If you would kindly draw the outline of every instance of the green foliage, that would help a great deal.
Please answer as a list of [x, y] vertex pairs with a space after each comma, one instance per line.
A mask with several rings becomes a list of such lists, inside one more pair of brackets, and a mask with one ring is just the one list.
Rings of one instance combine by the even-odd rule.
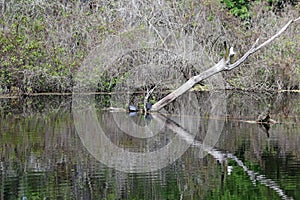
[[43, 18], [31, 18], [25, 15], [18, 15], [13, 23], [9, 24], [7, 21], [5, 25], [9, 27], [6, 31], [0, 31], [0, 61], [2, 64], [0, 67], [0, 75], [2, 84], [12, 93], [12, 87], [17, 88], [21, 92], [43, 92], [60, 91], [63, 87], [67, 87], [69, 84], [67, 79], [64, 80], [59, 77], [63, 76], [67, 77], [70, 76], [69, 63], [62, 61], [61, 56], [63, 49], [58, 46], [53, 47], [48, 47], [45, 41], [47, 31], [45, 28], [45, 23]]
[[238, 17], [242, 20], [248, 20], [250, 18], [250, 14], [249, 7], [251, 3], [251, 1], [245, 0], [221, 0], [221, 3], [224, 3], [226, 7], [230, 12], [232, 14], [237, 17]]

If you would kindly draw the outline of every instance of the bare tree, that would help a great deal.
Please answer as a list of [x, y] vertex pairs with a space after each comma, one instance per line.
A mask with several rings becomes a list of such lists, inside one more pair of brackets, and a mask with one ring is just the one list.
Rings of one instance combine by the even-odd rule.
[[[259, 39], [256, 40], [256, 41], [248, 51], [238, 60], [234, 63], [230, 65], [230, 57], [234, 55], [233, 48], [232, 46], [230, 49], [231, 51], [227, 53], [228, 52], [225, 53], [225, 57], [220, 60], [217, 64], [205, 71], [198, 75], [191, 78], [177, 89], [156, 103], [152, 106], [151, 111], [158, 111], [183, 94], [190, 89], [197, 83], [206, 79], [220, 72], [224, 71], [228, 71], [233, 69], [237, 67], [244, 62], [247, 58], [249, 56], [262, 48], [270, 43], [276, 38], [282, 34], [288, 27], [288, 26], [297, 21], [300, 20], [300, 16], [299, 18], [292, 20], [291, 20], [274, 35], [270, 38], [264, 42], [262, 44], [258, 45]], [[225, 51], [228, 51], [226, 48]]]

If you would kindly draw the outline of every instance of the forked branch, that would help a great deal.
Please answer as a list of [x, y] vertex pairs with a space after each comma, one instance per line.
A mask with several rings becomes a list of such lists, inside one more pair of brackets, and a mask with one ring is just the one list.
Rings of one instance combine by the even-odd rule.
[[[270, 38], [261, 44], [257, 46], [259, 39], [256, 40], [256, 41], [248, 51], [238, 60], [235, 63], [231, 64], [229, 63], [230, 59], [227, 59], [223, 58], [215, 65], [207, 70], [203, 72], [198, 75], [191, 78], [177, 89], [156, 103], [152, 106], [151, 111], [158, 111], [162, 109], [162, 108], [170, 103], [190, 89], [197, 83], [206, 79], [222, 71], [228, 71], [233, 69], [237, 67], [246, 60], [249, 56], [262, 48], [270, 43], [279, 36], [293, 23], [300, 20], [300, 16], [299, 18], [292, 20], [291, 20], [274, 35]], [[233, 50], [232, 47], [231, 50]]]
[[299, 18], [292, 20], [291, 20], [283, 27], [274, 35], [263, 43], [258, 46], [257, 45], [257, 44], [259, 40], [258, 38], [252, 47], [244, 54], [245, 55], [234, 63], [230, 65], [230, 63], [228, 66], [226, 70], [230, 70], [235, 68], [245, 61], [247, 58], [249, 56], [255, 52], [259, 50], [263, 47], [267, 45], [272, 42], [272, 41], [278, 37], [287, 29], [289, 25], [296, 21], [300, 20], [300, 16]]

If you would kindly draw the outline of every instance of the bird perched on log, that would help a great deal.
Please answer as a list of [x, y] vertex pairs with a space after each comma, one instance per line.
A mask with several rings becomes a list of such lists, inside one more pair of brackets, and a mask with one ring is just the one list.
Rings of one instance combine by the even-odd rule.
[[152, 104], [150, 102], [146, 102], [145, 107], [146, 111], [148, 111], [152, 108]]
[[266, 111], [261, 113], [258, 117], [256, 121], [257, 123], [270, 124], [276, 124], [280, 123], [270, 117], [270, 114], [269, 107]]
[[268, 109], [267, 111], [260, 114], [257, 119], [257, 122], [262, 123], [269, 123], [270, 121], [270, 112]]
[[129, 112], [138, 112], [137, 106], [136, 108], [134, 105], [129, 105], [128, 110], [129, 108]]

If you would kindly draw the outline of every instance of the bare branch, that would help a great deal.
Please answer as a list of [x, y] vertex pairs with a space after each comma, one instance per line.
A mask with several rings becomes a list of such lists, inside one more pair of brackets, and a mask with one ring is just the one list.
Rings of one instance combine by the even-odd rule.
[[152, 106], [151, 111], [158, 111], [165, 106], [183, 94], [191, 88], [197, 83], [223, 70], [226, 66], [225, 60], [223, 57], [223, 59], [219, 61], [219, 63], [198, 75], [191, 78], [177, 89], [156, 103]]
[[[257, 46], [259, 39], [257, 39], [250, 49], [237, 61], [234, 63], [230, 65], [228, 59], [227, 62], [224, 58], [220, 60], [217, 64], [200, 74], [191, 78], [177, 89], [156, 103], [152, 106], [151, 111], [158, 111], [183, 94], [191, 88], [197, 83], [210, 77], [222, 71], [227, 71], [231, 70], [235, 68], [245, 61], [250, 55], [259, 50], [270, 43], [276, 38], [282, 34], [288, 27], [292, 23], [297, 21], [300, 20], [300, 16], [299, 18], [292, 20], [291, 20], [278, 32], [269, 39], [263, 43], [258, 46]], [[233, 53], [233, 48], [231, 48], [231, 49]]]
[[254, 44], [252, 46], [242, 57], [243, 58], [241, 58], [233, 64], [226, 66], [226, 70], [230, 70], [237, 67], [238, 66], [246, 60], [248, 56], [249, 56], [253, 53], [255, 52], [255, 47], [257, 44], [259, 40], [259, 37]]
[[298, 21], [300, 18], [299, 16], [299, 18], [292, 20], [291, 20], [280, 30], [274, 35], [263, 43], [256, 47], [257, 44], [259, 39], [257, 39], [253, 46], [248, 50], [245, 55], [233, 64], [229, 65], [226, 69], [226, 70], [230, 70], [238, 66], [247, 59], [247, 57], [254, 53], [255, 52], [259, 50], [263, 47], [267, 45], [273, 41], [275, 39], [281, 35], [288, 27], [288, 26], [294, 22]]

